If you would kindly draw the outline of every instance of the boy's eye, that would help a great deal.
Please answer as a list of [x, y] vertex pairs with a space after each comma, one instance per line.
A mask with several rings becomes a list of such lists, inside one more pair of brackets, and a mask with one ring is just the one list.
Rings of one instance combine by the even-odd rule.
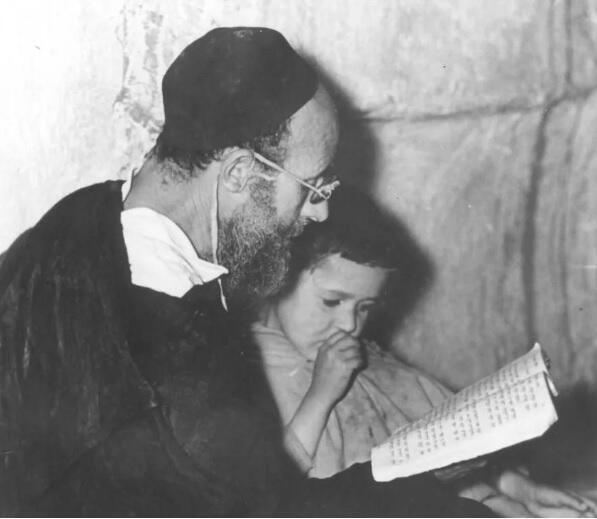
[[338, 299], [323, 299], [323, 304], [328, 307], [335, 307], [339, 305], [340, 304], [340, 300]]

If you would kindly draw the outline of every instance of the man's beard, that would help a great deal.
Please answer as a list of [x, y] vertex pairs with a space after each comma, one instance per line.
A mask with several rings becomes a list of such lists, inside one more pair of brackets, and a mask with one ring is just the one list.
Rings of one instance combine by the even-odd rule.
[[271, 197], [260, 193], [234, 212], [231, 218], [221, 224], [219, 234], [219, 249], [218, 254], [220, 263], [228, 269], [229, 273], [224, 279], [227, 294], [238, 302], [247, 303], [257, 303], [264, 298], [274, 295], [282, 286], [288, 269], [291, 240], [303, 230], [305, 223], [300, 220], [295, 220], [290, 223], [279, 222]]

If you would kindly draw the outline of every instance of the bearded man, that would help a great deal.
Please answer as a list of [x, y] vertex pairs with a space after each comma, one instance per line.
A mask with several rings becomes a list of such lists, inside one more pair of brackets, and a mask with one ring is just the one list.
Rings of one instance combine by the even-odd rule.
[[429, 479], [419, 478], [396, 484], [374, 484], [366, 464], [327, 480], [306, 480], [285, 453], [277, 412], [258, 361], [244, 331], [241, 311], [249, 300], [275, 291], [284, 274], [288, 242], [307, 221], [327, 218], [327, 200], [338, 182], [327, 173], [339, 138], [334, 104], [312, 70], [277, 31], [259, 28], [222, 28], [213, 30], [187, 47], [168, 69], [162, 82], [166, 124], [139, 172], [125, 183], [113, 181], [87, 187], [64, 198], [9, 248], [0, 270], [0, 514], [159, 516], [218, 515], [405, 515], [484, 514], [486, 510], [453, 498]]

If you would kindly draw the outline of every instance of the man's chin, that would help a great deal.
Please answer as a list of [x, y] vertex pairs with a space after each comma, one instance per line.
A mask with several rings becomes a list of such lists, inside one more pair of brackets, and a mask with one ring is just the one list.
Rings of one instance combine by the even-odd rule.
[[263, 273], [251, 275], [250, 274], [232, 277], [227, 287], [230, 294], [235, 300], [257, 304], [279, 292], [283, 286], [286, 272], [286, 261], [283, 266], [277, 263], [275, 272], [270, 269], [266, 276]]
[[260, 222], [250, 218], [242, 219], [238, 218], [231, 224], [227, 225], [225, 231], [221, 237], [222, 257], [230, 273], [225, 282], [228, 294], [235, 300], [257, 304], [263, 300], [276, 294], [283, 286], [289, 263], [289, 253], [292, 240], [302, 232], [305, 226], [305, 221], [297, 221], [290, 225], [278, 224], [274, 229], [259, 225]]
[[[290, 239], [293, 239], [299, 236], [304, 230], [306, 226], [309, 222], [306, 220], [300, 219], [302, 220], [298, 220], [295, 224], [290, 227], [291, 230], [289, 234]], [[288, 240], [288, 245], [290, 245], [290, 240]]]

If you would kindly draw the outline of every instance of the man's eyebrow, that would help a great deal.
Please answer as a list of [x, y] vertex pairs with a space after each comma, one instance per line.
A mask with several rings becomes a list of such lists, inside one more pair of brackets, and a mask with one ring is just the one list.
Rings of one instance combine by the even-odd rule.
[[319, 176], [327, 180], [331, 180], [337, 176], [335, 172], [336, 170], [336, 164], [333, 160], [320, 174]]
[[325, 181], [330, 181], [336, 179], [336, 174], [334, 173], [335, 167], [335, 163], [330, 163], [327, 167], [317, 174], [311, 177], [306, 178], [305, 181], [311, 183], [316, 181], [321, 178]]

